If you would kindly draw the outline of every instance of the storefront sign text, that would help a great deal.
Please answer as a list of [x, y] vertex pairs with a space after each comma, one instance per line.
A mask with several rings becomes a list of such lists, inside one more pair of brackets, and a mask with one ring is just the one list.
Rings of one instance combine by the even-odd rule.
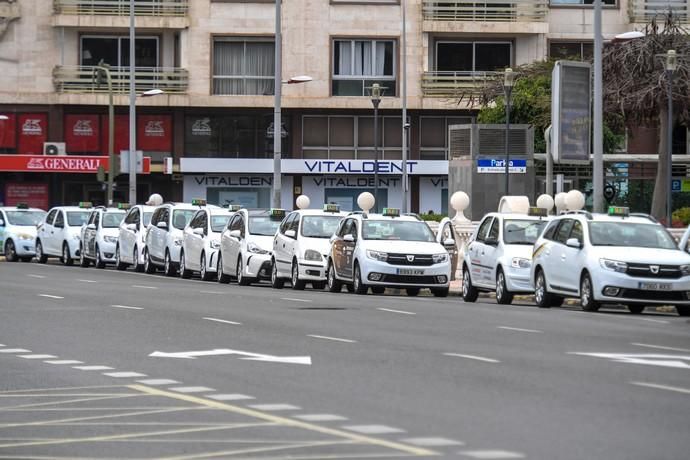
[[[375, 181], [374, 177], [318, 177], [312, 179], [315, 185], [319, 187], [351, 187], [356, 188], [375, 187]], [[379, 186], [388, 187], [398, 187], [402, 179], [395, 177], [391, 178], [379, 178]]]
[[[0, 171], [27, 172], [44, 172], [51, 173], [55, 172], [74, 173], [96, 173], [100, 165], [108, 170], [108, 156], [50, 156], [16, 155], [0, 155]], [[146, 174], [150, 173], [150, 157], [144, 157], [143, 173]]]
[[[477, 159], [477, 173], [505, 173], [505, 159]], [[526, 171], [527, 162], [523, 159], [511, 159], [509, 165], [509, 173], [519, 173], [524, 174]]]
[[199, 176], [194, 178], [194, 180], [197, 185], [213, 186], [244, 186], [259, 187], [266, 186], [270, 187], [272, 184], [272, 178], [268, 177], [244, 176]]

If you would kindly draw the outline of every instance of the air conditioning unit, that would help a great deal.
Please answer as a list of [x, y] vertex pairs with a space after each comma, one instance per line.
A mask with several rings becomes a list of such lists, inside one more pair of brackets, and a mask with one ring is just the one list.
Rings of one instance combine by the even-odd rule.
[[66, 155], [66, 148], [64, 142], [45, 142], [43, 146], [43, 155]]

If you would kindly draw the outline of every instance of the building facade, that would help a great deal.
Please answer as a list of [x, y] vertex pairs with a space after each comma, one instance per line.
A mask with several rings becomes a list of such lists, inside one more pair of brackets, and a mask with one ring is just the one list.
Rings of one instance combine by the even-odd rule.
[[[592, 0], [514, 0], [510, 2], [463, 0], [403, 0], [406, 14], [406, 48], [402, 48], [402, 5], [400, 0], [283, 0], [282, 5], [282, 77], [309, 75], [312, 82], [282, 86], [282, 204], [290, 209], [297, 195], [305, 193], [317, 204], [330, 200], [352, 210], [358, 192], [374, 189], [375, 134], [372, 104], [367, 88], [376, 82], [385, 88], [378, 116], [379, 201], [382, 206], [401, 206], [402, 195], [401, 161], [403, 131], [409, 140], [409, 209], [419, 212], [447, 213], [448, 193], [448, 125], [473, 123], [477, 108], [457, 101], [458, 92], [479, 85], [489, 74], [551, 56], [587, 59], [592, 54], [593, 26]], [[136, 30], [135, 55], [137, 92], [160, 88], [162, 95], [137, 99], [137, 148], [151, 159], [150, 173], [138, 176], [138, 201], [157, 191], [167, 200], [202, 198], [217, 204], [239, 203], [252, 207], [268, 207], [271, 199], [274, 139], [278, 138], [273, 123], [275, 3], [271, 0], [135, 0]], [[92, 165], [72, 170], [56, 160], [47, 163], [58, 167], [35, 168], [49, 143], [68, 157], [101, 158], [108, 153], [108, 92], [94, 77], [94, 66], [102, 62], [111, 65], [115, 108], [115, 153], [129, 148], [129, 0], [0, 0], [0, 116], [0, 201], [10, 202], [23, 194], [39, 196], [49, 204], [104, 200], [104, 192]], [[604, 0], [604, 37], [635, 29], [670, 5], [686, 22], [690, 13], [687, 0]], [[117, 177], [116, 201], [127, 201], [127, 174]], [[403, 78], [407, 84], [407, 128], [403, 128], [401, 91]], [[174, 174], [165, 174], [163, 164], [171, 156]], [[402, 55], [406, 55], [406, 75], [402, 75]], [[32, 156], [25, 163], [12, 156]]]

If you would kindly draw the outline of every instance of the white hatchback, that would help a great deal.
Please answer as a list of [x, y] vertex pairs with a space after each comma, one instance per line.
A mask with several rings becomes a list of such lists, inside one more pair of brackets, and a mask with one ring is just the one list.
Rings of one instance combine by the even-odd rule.
[[156, 208], [146, 231], [144, 254], [144, 272], [149, 273], [154, 273], [158, 267], [163, 268], [165, 276], [173, 276], [177, 274], [183, 237], [183, 230], [200, 207], [187, 203], [166, 203]]
[[93, 204], [84, 201], [80, 206], [63, 206], [52, 208], [46, 216], [45, 220], [38, 225], [36, 239], [36, 258], [39, 263], [46, 263], [49, 257], [60, 257], [64, 265], [72, 265], [75, 259], [80, 257], [80, 245], [81, 229], [88, 219]]
[[116, 263], [115, 252], [117, 246], [119, 231], [119, 226], [125, 216], [125, 211], [114, 208], [98, 207], [91, 212], [87, 223], [81, 228], [80, 261], [80, 267], [88, 267], [92, 261], [97, 268], [102, 269], [109, 263]]
[[211, 280], [216, 273], [221, 234], [234, 212], [223, 208], [205, 208], [197, 211], [183, 232], [183, 240], [180, 258], [180, 277], [189, 279], [194, 272], [199, 272], [202, 280], [206, 281]]
[[24, 205], [18, 205], [15, 207], [0, 207], [0, 254], [4, 254], [7, 261], [12, 262], [19, 260], [26, 262], [30, 261], [35, 254], [35, 244], [38, 224], [45, 219], [46, 212], [37, 208], [30, 208]]
[[144, 252], [147, 228], [155, 209], [155, 206], [139, 205], [131, 207], [119, 227], [118, 245], [116, 249], [116, 268], [120, 270], [125, 270], [128, 266], [133, 265], [136, 271], [141, 272], [144, 268]]

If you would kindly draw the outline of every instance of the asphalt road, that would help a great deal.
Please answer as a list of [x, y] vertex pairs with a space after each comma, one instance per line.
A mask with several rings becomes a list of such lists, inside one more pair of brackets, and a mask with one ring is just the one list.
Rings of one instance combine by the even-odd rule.
[[53, 260], [47, 265], [0, 262], [0, 458], [289, 458], [293, 459], [442, 457], [473, 459], [685, 459], [690, 447], [690, 321], [670, 313], [649, 312], [639, 316], [611, 308], [592, 315], [568, 307], [542, 310], [530, 305], [497, 306], [492, 300], [467, 305], [457, 298], [358, 295], [272, 289], [267, 285], [247, 287], [91, 268], [63, 267]]

